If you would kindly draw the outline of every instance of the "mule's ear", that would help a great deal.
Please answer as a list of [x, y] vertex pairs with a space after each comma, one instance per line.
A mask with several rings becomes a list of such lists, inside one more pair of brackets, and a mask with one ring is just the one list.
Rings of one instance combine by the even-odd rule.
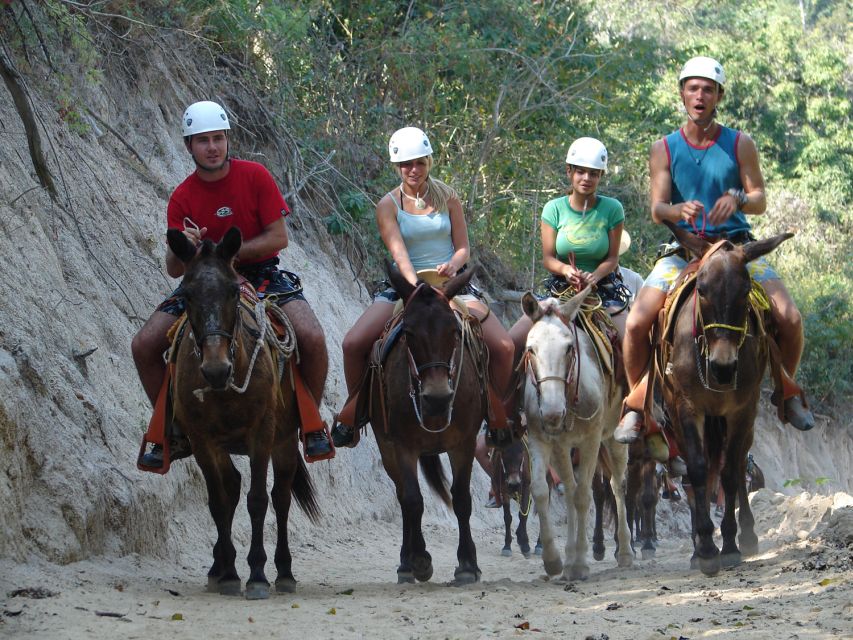
[[391, 263], [386, 257], [384, 260], [385, 268], [389, 281], [396, 292], [402, 297], [404, 301], [408, 299], [415, 288], [401, 273], [398, 268]]
[[169, 247], [172, 251], [182, 262], [187, 263], [196, 255], [197, 250], [195, 246], [186, 236], [183, 232], [175, 228], [169, 228], [167, 231], [167, 242]]
[[543, 313], [538, 301], [532, 293], [529, 291], [522, 296], [521, 303], [522, 309], [525, 315], [534, 323], [540, 319]]
[[242, 235], [240, 231], [236, 226], [232, 226], [226, 233], [222, 240], [216, 247], [216, 255], [225, 261], [230, 262], [237, 254], [242, 244]]
[[782, 242], [793, 237], [793, 233], [788, 232], [768, 238], [743, 244], [741, 248], [744, 254], [746, 263], [752, 261], [775, 250]]
[[560, 305], [560, 312], [567, 322], [571, 322], [575, 318], [583, 303], [591, 291], [593, 285], [588, 285], [586, 288], [567, 301]]
[[444, 283], [442, 287], [442, 290], [447, 298], [451, 299], [470, 282], [471, 278], [478, 272], [479, 266], [475, 266], [468, 269], [464, 272], [455, 276]]
[[685, 230], [669, 221], [665, 220], [663, 222], [676, 238], [681, 245], [697, 258], [701, 258], [713, 244]]

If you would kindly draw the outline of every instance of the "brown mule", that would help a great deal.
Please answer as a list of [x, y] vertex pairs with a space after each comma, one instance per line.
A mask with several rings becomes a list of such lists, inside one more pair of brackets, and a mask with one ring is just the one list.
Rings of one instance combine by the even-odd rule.
[[[429, 484], [446, 504], [452, 504], [459, 525], [458, 566], [455, 571], [455, 580], [459, 585], [478, 581], [481, 575], [469, 523], [471, 512], [470, 480], [478, 430], [485, 417], [485, 402], [481, 385], [487, 364], [471, 354], [480, 351], [468, 348], [472, 340], [481, 340], [478, 324], [460, 324], [448, 301], [474, 276], [475, 269], [470, 269], [435, 288], [421, 281], [412, 285], [396, 269], [386, 262], [390, 282], [404, 301], [401, 335], [388, 354], [380, 373], [372, 378], [372, 397], [385, 399], [372, 404], [370, 419], [385, 469], [395, 486], [402, 513], [403, 531], [398, 578], [399, 583], [430, 580], [433, 572], [431, 556], [427, 551], [421, 528], [424, 504], [418, 481], [418, 460]], [[439, 455], [444, 451], [449, 456], [453, 479], [449, 495]]]
[[217, 539], [213, 549], [213, 564], [208, 573], [208, 589], [227, 595], [240, 595], [241, 583], [235, 565], [236, 551], [231, 539], [231, 527], [241, 490], [240, 476], [231, 459], [231, 454], [248, 455], [252, 478], [247, 499], [252, 531], [248, 559], [250, 574], [246, 586], [247, 599], [267, 598], [270, 587], [264, 572], [266, 557], [263, 542], [264, 522], [268, 506], [267, 477], [269, 462], [273, 462], [274, 484], [271, 494], [277, 522], [275, 561], [277, 571], [276, 588], [280, 591], [293, 591], [295, 587], [287, 536], [288, 515], [292, 496], [313, 521], [319, 516], [312, 485], [297, 445], [299, 417], [290, 384], [279, 384], [277, 363], [270, 338], [272, 334], [262, 310], [254, 314], [241, 300], [237, 274], [232, 265], [242, 241], [239, 229], [231, 228], [218, 245], [205, 239], [198, 249], [179, 230], [169, 229], [167, 236], [170, 249], [186, 264], [182, 287], [186, 300], [189, 334], [181, 341], [175, 359], [173, 390], [175, 421], [188, 438], [207, 485], [209, 508], [217, 529]]
[[[774, 250], [779, 244], [793, 235], [789, 233], [737, 246], [725, 240], [713, 244], [670, 223], [666, 223], [681, 245], [701, 261], [695, 277], [694, 291], [675, 313], [671, 338], [664, 336], [664, 346], [671, 339], [670, 358], [657, 373], [678, 446], [686, 460], [690, 489], [686, 486], [692, 516], [694, 552], [690, 565], [708, 575], [715, 575], [721, 566], [733, 566], [741, 562], [741, 555], [752, 555], [758, 552], [758, 540], [754, 530], [754, 519], [749, 506], [745, 482], [747, 455], [753, 441], [753, 430], [762, 379], [768, 362], [768, 346], [761, 318], [750, 311], [750, 298], [753, 287], [746, 264]], [[709, 479], [715, 474], [721, 451], [725, 453], [725, 463], [720, 473], [725, 495], [725, 513], [720, 527], [723, 540], [722, 550], [718, 550], [713, 540], [714, 525], [709, 514]], [[740, 508], [737, 524], [734, 519], [736, 497]], [[739, 522], [740, 527], [739, 548], [735, 539]]]

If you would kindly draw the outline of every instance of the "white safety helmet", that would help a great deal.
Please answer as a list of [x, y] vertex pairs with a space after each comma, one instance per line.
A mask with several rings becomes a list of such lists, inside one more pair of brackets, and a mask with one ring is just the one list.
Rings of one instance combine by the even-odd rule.
[[693, 77], [705, 78], [714, 81], [722, 87], [725, 83], [725, 74], [721, 64], [716, 60], [712, 58], [704, 56], [700, 56], [692, 58], [685, 63], [679, 76], [679, 85], [682, 85], [685, 79]]
[[432, 155], [433, 151], [429, 140], [425, 133], [420, 129], [415, 127], [405, 127], [395, 132], [391, 137], [389, 143], [389, 155], [391, 163], [398, 163], [423, 157]]
[[618, 251], [618, 255], [622, 255], [630, 249], [631, 245], [631, 238], [629, 232], [623, 228], [620, 241], [620, 246]]
[[224, 130], [230, 130], [230, 126], [228, 118], [222, 106], [217, 103], [209, 101], [200, 101], [189, 106], [185, 111], [182, 118], [182, 135], [186, 137], [206, 132]]
[[608, 154], [606, 149], [602, 142], [594, 138], [588, 137], [581, 137], [574, 141], [569, 148], [566, 159], [567, 164], [606, 171], [607, 167]]

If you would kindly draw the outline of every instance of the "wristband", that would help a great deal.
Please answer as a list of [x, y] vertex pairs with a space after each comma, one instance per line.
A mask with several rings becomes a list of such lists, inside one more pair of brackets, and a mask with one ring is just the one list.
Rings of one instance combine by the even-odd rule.
[[738, 208], [740, 208], [748, 202], [747, 196], [743, 189], [736, 189], [732, 188], [727, 191], [728, 195], [732, 196], [735, 200], [737, 204]]

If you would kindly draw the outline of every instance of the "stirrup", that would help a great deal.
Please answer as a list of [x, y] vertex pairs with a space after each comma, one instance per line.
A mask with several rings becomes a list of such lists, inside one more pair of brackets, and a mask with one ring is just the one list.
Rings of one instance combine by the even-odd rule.
[[324, 423], [322, 430], [313, 431], [301, 434], [301, 438], [303, 446], [303, 454], [306, 461], [310, 463], [333, 458], [335, 457], [335, 448]]

